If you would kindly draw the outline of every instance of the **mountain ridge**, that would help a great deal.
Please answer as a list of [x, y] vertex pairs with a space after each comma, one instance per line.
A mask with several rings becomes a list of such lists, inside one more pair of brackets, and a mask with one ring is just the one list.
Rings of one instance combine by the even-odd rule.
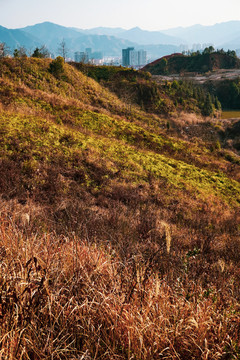
[[100, 51], [104, 52], [106, 56], [121, 56], [121, 49], [132, 46], [138, 49], [146, 49], [149, 53], [149, 57], [155, 59], [173, 52], [181, 52], [185, 46], [200, 43], [198, 44], [212, 43], [215, 47], [240, 51], [240, 21], [231, 21], [210, 26], [204, 26], [199, 24], [185, 28], [181, 27], [159, 31], [154, 31], [142, 30], [139, 26], [128, 30], [121, 28], [117, 28], [99, 27], [91, 29], [85, 29], [67, 27], [50, 22], [45, 22], [17, 29], [8, 29], [0, 26], [0, 41], [5, 42], [13, 49], [19, 46], [24, 46], [30, 49], [45, 44], [49, 49], [53, 56], [57, 55], [58, 44], [64, 39], [69, 50], [70, 56], [73, 57], [75, 51], [85, 51], [85, 47], [91, 47], [95, 51]]

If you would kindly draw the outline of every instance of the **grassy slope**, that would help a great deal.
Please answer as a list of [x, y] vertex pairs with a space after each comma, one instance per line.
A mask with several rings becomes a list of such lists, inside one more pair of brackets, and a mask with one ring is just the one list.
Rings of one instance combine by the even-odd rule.
[[[132, 104], [131, 109], [115, 95], [66, 63], [64, 76], [59, 80], [48, 72], [49, 60], [22, 59], [7, 59], [0, 62], [0, 152], [2, 228], [1, 235], [2, 266], [9, 269], [2, 278], [2, 294], [7, 291], [4, 284], [10, 283], [16, 294], [29, 291], [38, 277], [42, 278], [42, 286], [37, 290], [43, 301], [33, 305], [31, 298], [27, 316], [32, 319], [32, 327], [27, 327], [24, 343], [19, 336], [24, 325], [24, 316], [16, 323], [11, 306], [6, 303], [6, 315], [3, 319], [6, 339], [3, 348], [11, 352], [12, 358], [19, 358], [26, 348], [31, 359], [46, 358], [54, 353], [55, 358], [69, 358], [85, 352], [94, 358], [115, 358], [158, 359], [160, 353], [166, 351], [167, 358], [203, 358], [209, 352], [209, 358], [216, 359], [229, 351], [233, 357], [237, 350], [236, 328], [227, 326], [233, 311], [237, 320], [240, 316], [237, 307], [239, 276], [237, 268], [239, 248], [239, 204], [240, 200], [239, 169], [239, 158], [236, 154], [220, 149], [218, 143], [195, 138], [183, 140], [166, 127], [167, 120], [162, 116], [153, 115]], [[48, 311], [44, 310], [48, 301], [52, 302], [52, 307], [56, 321], [44, 351], [42, 345], [46, 340], [46, 330], [49, 326]], [[75, 291], [73, 287], [79, 287], [78, 280], [71, 281], [89, 261], [89, 255], [93, 261], [82, 279], [85, 289]], [[44, 276], [32, 267], [32, 273], [24, 274], [24, 264], [34, 256], [40, 263]], [[205, 323], [194, 315], [196, 304], [200, 304], [201, 312], [210, 311]], [[80, 334], [71, 319], [67, 324], [65, 311], [84, 321], [79, 324]], [[158, 323], [160, 314], [156, 305], [162, 298], [163, 320], [166, 324], [163, 331], [159, 333], [162, 323]], [[57, 250], [52, 251], [52, 262], [44, 254], [59, 246], [64, 259], [57, 259]], [[96, 315], [107, 302], [106, 316], [113, 325], [106, 323], [103, 318]], [[94, 306], [82, 308], [85, 297], [93, 303], [95, 290], [99, 295]], [[14, 237], [28, 246], [25, 255], [15, 243]], [[25, 288], [20, 282], [10, 280], [12, 271], [27, 284]], [[95, 286], [91, 279], [99, 265], [97, 278], [104, 281]], [[19, 295], [16, 305], [24, 312], [24, 298]], [[16, 256], [14, 248], [18, 249], [18, 268], [14, 270], [12, 260]], [[56, 293], [66, 285], [67, 293], [65, 300]], [[31, 306], [42, 313], [43, 320], [39, 322]], [[172, 337], [172, 326], [177, 328], [183, 318], [182, 328]], [[99, 249], [93, 248], [83, 240], [102, 244]], [[218, 329], [218, 334], [208, 329], [211, 320]], [[117, 290], [114, 277], [120, 275], [121, 288]], [[69, 256], [69, 250], [74, 246], [79, 255]], [[169, 292], [178, 306], [173, 309], [169, 299]], [[58, 270], [58, 261], [66, 262], [64, 269]], [[120, 324], [117, 319], [119, 311], [124, 313]], [[174, 320], [169, 317], [171, 311], [176, 311]], [[224, 287], [222, 299], [217, 292]], [[226, 301], [230, 287], [233, 295]], [[150, 323], [152, 330], [147, 333], [145, 329]], [[197, 328], [205, 336], [197, 336]], [[31, 342], [39, 342], [39, 346], [31, 346]], [[73, 230], [75, 234], [75, 246], [72, 241]], [[51, 231], [56, 231], [60, 236], [51, 235]], [[108, 290], [104, 284], [106, 280], [110, 284]], [[196, 287], [195, 295], [189, 284]], [[178, 296], [181, 287], [184, 295]], [[63, 326], [63, 334], [57, 330]], [[143, 339], [138, 343], [139, 333]], [[72, 349], [67, 355], [67, 346]], [[138, 311], [142, 307], [145, 315]], [[209, 128], [214, 131], [214, 123]], [[37, 232], [36, 239], [31, 237]]]
[[[238, 184], [221, 174], [205, 171], [194, 166], [194, 161], [199, 165], [201, 155], [209, 157], [209, 163], [217, 161], [218, 157], [207, 148], [198, 144], [193, 144], [169, 137], [159, 129], [164, 121], [133, 108], [130, 120], [124, 117], [124, 104], [113, 95], [69, 66], [66, 71], [66, 81], [59, 81], [47, 72], [48, 62], [42, 68], [36, 60], [30, 63], [21, 76], [15, 81], [18, 69], [8, 61], [8, 68], [3, 69], [4, 76], [1, 85], [2, 101], [11, 110], [11, 114], [2, 113], [1, 120], [1, 129], [5, 136], [2, 144], [4, 151], [3, 156], [7, 157], [19, 149], [11, 149], [10, 142], [17, 146], [19, 133], [24, 137], [26, 150], [22, 149], [21, 152], [32, 158], [41, 159], [40, 148], [43, 158], [45, 153], [46, 160], [53, 148], [55, 160], [57, 154], [61, 158], [66, 157], [65, 162], [71, 159], [71, 152], [81, 152], [87, 147], [99, 154], [104, 160], [106, 156], [115, 162], [117, 167], [121, 166], [127, 170], [132, 160], [135, 174], [135, 166], [141, 170], [139, 176], [143, 178], [153, 174], [160, 175], [176, 186], [181, 180], [191, 184], [198, 189], [206, 187], [212, 192], [227, 189], [233, 185], [238, 193]], [[238, 202], [238, 198], [233, 190], [233, 198]], [[225, 161], [221, 159], [223, 169]], [[188, 171], [188, 178], [183, 174]], [[15, 112], [22, 115], [15, 116]], [[9, 68], [12, 74], [7, 73]], [[111, 139], [118, 140], [113, 143]], [[178, 161], [182, 158], [185, 162]], [[206, 166], [206, 158], [203, 162]], [[33, 116], [28, 117], [31, 112]], [[216, 181], [220, 177], [220, 182]]]

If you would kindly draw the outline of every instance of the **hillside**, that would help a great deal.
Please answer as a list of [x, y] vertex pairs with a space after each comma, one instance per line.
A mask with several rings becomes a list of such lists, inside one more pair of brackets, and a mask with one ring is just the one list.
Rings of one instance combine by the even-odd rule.
[[191, 54], [192, 55], [175, 54], [161, 58], [145, 66], [144, 69], [154, 75], [163, 75], [185, 73], [191, 72], [200, 73], [205, 73], [209, 71], [221, 69], [240, 69], [240, 61], [232, 51], [224, 52], [223, 50], [215, 52], [210, 52], [205, 49], [203, 53], [196, 52]]
[[3, 58], [0, 62], [0, 292], [0, 349], [5, 359], [145, 359], [237, 359], [239, 355], [240, 314], [239, 309], [239, 250], [240, 158], [237, 152], [222, 138], [223, 134], [231, 136], [231, 128], [239, 126], [201, 115], [199, 105], [186, 84], [177, 82], [157, 85], [148, 74], [127, 69], [108, 67], [82, 67], [76, 64], [64, 64], [61, 59]]

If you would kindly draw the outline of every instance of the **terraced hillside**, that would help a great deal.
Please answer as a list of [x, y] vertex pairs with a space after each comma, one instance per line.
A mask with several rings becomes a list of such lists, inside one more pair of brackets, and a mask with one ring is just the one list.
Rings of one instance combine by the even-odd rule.
[[[180, 84], [157, 86], [148, 74], [121, 70], [115, 78], [89, 77], [90, 72], [59, 61], [59, 67], [51, 65], [52, 60], [15, 58], [0, 60], [0, 211], [1, 217], [0, 242], [0, 298], [1, 312], [0, 351], [6, 359], [184, 359], [236, 359], [239, 355], [239, 211], [240, 197], [239, 156], [221, 135], [225, 129], [222, 120], [201, 117], [198, 105], [189, 92], [184, 93]], [[182, 101], [175, 101], [179, 94], [180, 90]]]

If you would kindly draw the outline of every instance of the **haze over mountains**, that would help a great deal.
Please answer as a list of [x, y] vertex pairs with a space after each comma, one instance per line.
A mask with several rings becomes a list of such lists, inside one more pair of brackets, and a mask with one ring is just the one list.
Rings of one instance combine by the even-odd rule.
[[57, 55], [59, 43], [64, 39], [69, 50], [69, 56], [73, 57], [74, 51], [84, 51], [86, 47], [90, 47], [95, 51], [102, 51], [105, 56], [121, 56], [121, 49], [132, 45], [137, 49], [141, 48], [147, 50], [150, 58], [157, 58], [175, 52], [182, 51], [182, 45], [186, 45], [190, 50], [194, 44], [200, 44], [211, 43], [217, 48], [236, 50], [240, 50], [240, 21], [231, 21], [229, 22], [221, 23], [210, 26], [196, 25], [184, 28], [182, 27], [159, 31], [151, 31], [143, 30], [137, 27], [127, 30], [120, 28], [114, 28], [100, 27], [86, 30], [66, 27], [47, 22], [19, 29], [8, 29], [0, 26], [0, 42], [6, 42], [11, 49], [13, 49], [19, 46], [24, 46], [31, 51], [37, 46], [46, 45], [53, 56]]
[[[240, 37], [240, 21], [231, 21], [229, 22], [219, 23], [212, 26], [205, 26], [197, 24], [190, 27], [185, 28], [181, 27], [174, 28], [167, 30], [163, 30], [162, 32], [168, 35], [175, 37], [177, 36], [184, 40], [187, 44], [200, 43], [205, 43], [209, 42], [213, 43], [217, 47], [222, 47], [227, 46], [235, 40]], [[240, 46], [240, 40], [236, 44], [238, 49]]]

